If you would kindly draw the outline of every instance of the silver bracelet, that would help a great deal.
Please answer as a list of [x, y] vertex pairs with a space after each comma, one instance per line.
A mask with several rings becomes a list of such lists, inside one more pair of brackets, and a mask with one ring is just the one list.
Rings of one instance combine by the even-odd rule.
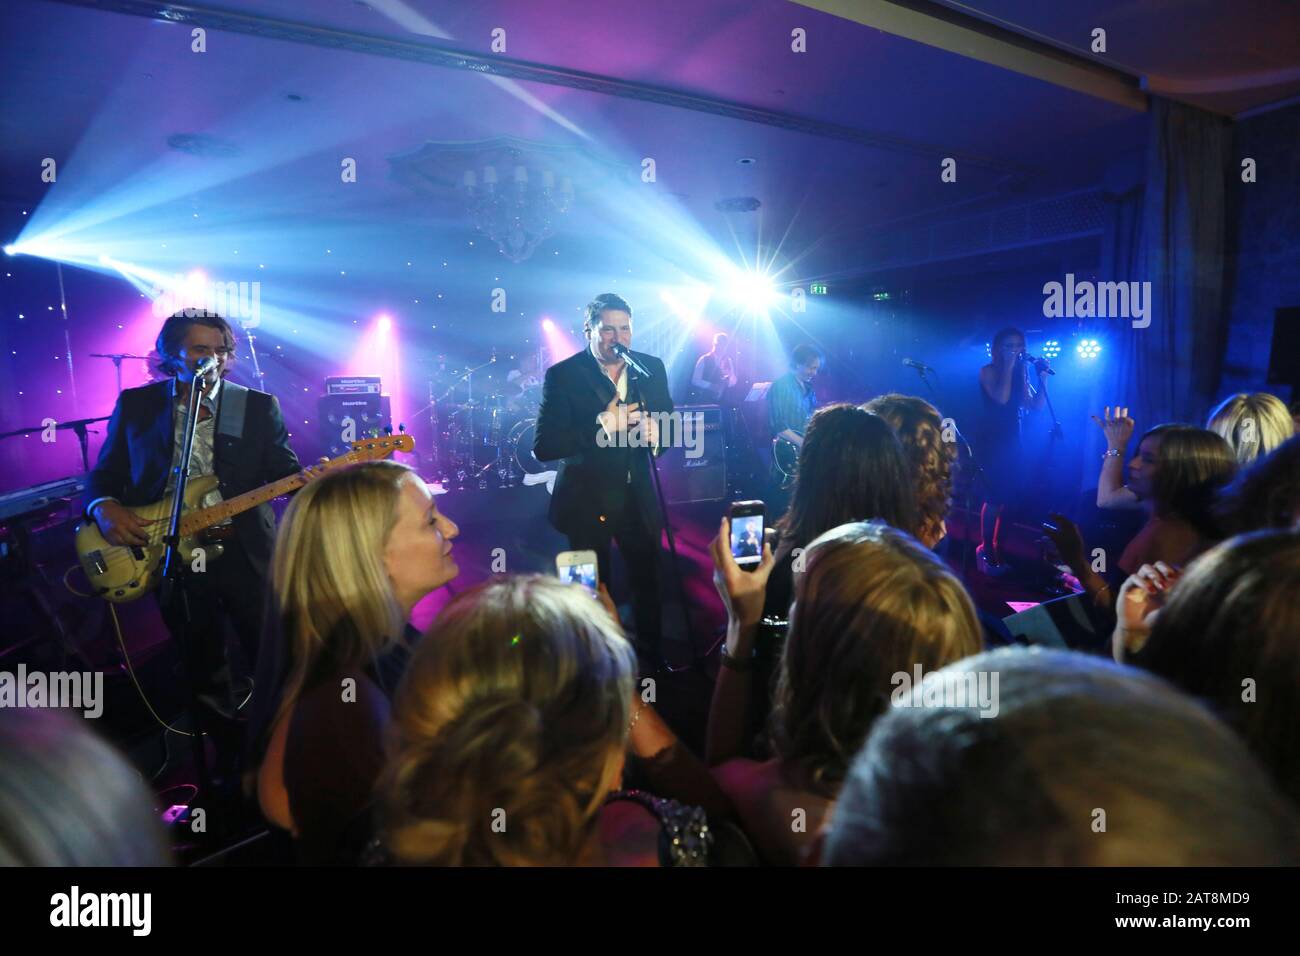
[[1108, 449], [1102, 456], [1103, 460], [1114, 457], [1115, 458], [1121, 458], [1123, 454], [1122, 450], [1118, 449]]

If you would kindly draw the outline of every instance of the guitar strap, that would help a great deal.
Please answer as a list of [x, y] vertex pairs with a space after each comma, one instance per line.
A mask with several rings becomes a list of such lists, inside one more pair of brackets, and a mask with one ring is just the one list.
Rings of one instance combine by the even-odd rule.
[[217, 434], [241, 440], [243, 434], [249, 389], [228, 381], [222, 382], [220, 406], [217, 425]]

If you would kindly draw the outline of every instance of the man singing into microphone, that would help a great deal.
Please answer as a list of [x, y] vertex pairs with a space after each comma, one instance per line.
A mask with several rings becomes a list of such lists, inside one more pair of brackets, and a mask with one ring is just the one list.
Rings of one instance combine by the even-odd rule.
[[[298, 459], [287, 443], [287, 432], [277, 400], [268, 394], [225, 381], [236, 344], [232, 328], [223, 317], [200, 310], [185, 310], [167, 318], [155, 342], [164, 370], [175, 377], [120, 392], [96, 465], [88, 475], [86, 515], [95, 521], [108, 543], [121, 546], [142, 545], [165, 535], [167, 528], [141, 519], [126, 507], [145, 505], [170, 495], [180, 461], [191, 387], [200, 363], [215, 358], [215, 370], [206, 374], [191, 454], [190, 478], [216, 474], [220, 486], [202, 505], [243, 493], [301, 470]], [[238, 701], [233, 701], [223, 626], [230, 620], [250, 667], [256, 663], [264, 590], [275, 533], [274, 516], [268, 503], [233, 517], [220, 555], [204, 563], [202, 574], [192, 570], [192, 555], [182, 555], [190, 612], [190, 647], [194, 650], [199, 701], [214, 713], [230, 718]], [[174, 638], [182, 633], [182, 614], [178, 600], [160, 610]]]
[[568, 537], [572, 549], [596, 551], [601, 579], [608, 581], [611, 540], [616, 542], [625, 564], [632, 593], [636, 624], [635, 643], [644, 668], [655, 669], [661, 660], [661, 595], [659, 558], [663, 519], [652, 481], [650, 457], [659, 444], [655, 414], [673, 411], [664, 363], [654, 356], [632, 350], [632, 308], [617, 294], [604, 293], [589, 302], [583, 327], [589, 347], [547, 370], [533, 451], [539, 461], [560, 461], [549, 511], [550, 523]]

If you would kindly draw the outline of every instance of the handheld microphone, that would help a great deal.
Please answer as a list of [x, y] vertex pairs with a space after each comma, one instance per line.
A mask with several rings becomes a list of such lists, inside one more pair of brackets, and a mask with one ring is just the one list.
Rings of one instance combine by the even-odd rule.
[[1025, 353], [1025, 359], [1034, 365], [1036, 369], [1040, 369], [1050, 375], [1056, 374], [1045, 359], [1034, 357]]
[[904, 358], [901, 363], [907, 367], [913, 368], [921, 372], [934, 372], [933, 368], [925, 364], [910, 358]]
[[632, 355], [631, 351], [620, 343], [614, 342], [611, 347], [614, 352], [618, 355], [640, 376], [647, 379], [651, 378], [652, 374], [636, 359]]

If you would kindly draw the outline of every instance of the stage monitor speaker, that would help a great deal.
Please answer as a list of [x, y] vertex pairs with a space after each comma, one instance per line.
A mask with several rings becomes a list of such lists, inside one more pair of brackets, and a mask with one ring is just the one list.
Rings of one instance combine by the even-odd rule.
[[666, 434], [663, 440], [671, 443], [658, 458], [658, 468], [666, 502], [672, 504], [723, 500], [727, 493], [726, 446], [721, 408], [714, 405], [678, 406], [683, 425], [670, 439]]
[[350, 450], [350, 442], [383, 434], [391, 425], [390, 397], [386, 395], [358, 393], [354, 394], [337, 394], [321, 396], [318, 405], [318, 418], [321, 442], [326, 449], [325, 454], [332, 459]]

